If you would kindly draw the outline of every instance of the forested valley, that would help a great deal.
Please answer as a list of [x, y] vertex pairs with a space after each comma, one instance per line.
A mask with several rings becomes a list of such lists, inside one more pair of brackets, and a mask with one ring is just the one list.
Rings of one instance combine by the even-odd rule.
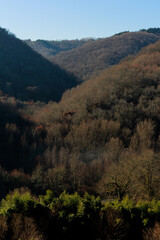
[[[87, 75], [76, 75], [74, 68], [65, 70], [34, 51], [26, 44], [4, 29], [0, 29], [0, 144], [0, 200], [0, 239], [4, 240], [29, 239], [45, 240], [54, 239], [129, 240], [158, 240], [160, 235], [160, 52], [159, 29], [149, 29], [134, 33], [124, 32], [111, 37], [112, 45], [109, 39], [92, 39], [62, 43], [51, 42], [60, 49], [53, 55], [56, 57], [64, 55], [69, 64], [72, 56], [75, 67], [82, 74], [82, 66], [86, 58], [99, 56], [105, 59], [106, 65], [97, 59], [97, 72], [92, 61], [86, 67]], [[110, 52], [104, 47], [103, 42], [108, 44]], [[80, 54], [81, 61], [73, 52]], [[92, 46], [95, 51], [90, 51]], [[80, 61], [79, 65], [75, 60]]]
[[156, 42], [160, 37], [159, 28], [151, 28], [147, 30], [143, 29], [138, 32], [130, 32], [128, 31], [116, 34], [113, 36], [106, 38], [74, 40], [74, 41], [45, 41], [41, 40], [33, 41], [25, 41], [29, 46], [52, 62], [59, 64], [63, 68], [75, 74], [78, 79], [84, 81], [99, 75], [100, 72], [105, 69], [120, 62], [123, 58], [131, 54], [135, 54], [148, 44]]

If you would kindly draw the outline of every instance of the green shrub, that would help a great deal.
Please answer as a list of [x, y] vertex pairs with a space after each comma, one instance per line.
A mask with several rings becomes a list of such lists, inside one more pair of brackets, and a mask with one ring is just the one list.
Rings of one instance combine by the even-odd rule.
[[37, 203], [35, 199], [33, 198], [29, 192], [28, 192], [21, 194], [17, 191], [16, 191], [12, 194], [14, 195], [7, 195], [6, 198], [1, 201], [0, 208], [0, 215], [7, 216], [11, 215], [13, 213], [18, 213], [29, 214], [32, 210], [32, 209], [36, 207]]

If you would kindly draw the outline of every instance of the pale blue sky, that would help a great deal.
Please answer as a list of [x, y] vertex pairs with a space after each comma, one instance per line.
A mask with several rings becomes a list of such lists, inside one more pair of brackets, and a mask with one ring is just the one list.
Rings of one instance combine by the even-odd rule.
[[64, 39], [72, 39], [88, 37], [107, 37], [122, 31], [136, 31], [143, 28], [160, 27], [160, 0], [0, 0], [0, 26], [8, 29], [18, 37], [22, 39], [30, 39], [34, 40], [39, 39], [57, 40]]

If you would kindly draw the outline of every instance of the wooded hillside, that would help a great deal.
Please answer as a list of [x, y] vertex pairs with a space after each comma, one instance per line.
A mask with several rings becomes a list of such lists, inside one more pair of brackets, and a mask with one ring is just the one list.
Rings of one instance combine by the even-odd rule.
[[5, 29], [0, 28], [0, 90], [4, 93], [19, 99], [27, 101], [31, 100], [36, 101], [42, 101], [47, 102], [50, 100], [59, 101], [64, 91], [77, 85], [77, 81], [73, 74], [68, 73], [64, 70], [62, 70], [58, 65], [52, 64], [46, 59], [39, 54], [34, 51], [29, 47], [22, 41], [18, 39], [12, 34], [8, 33]]
[[50, 60], [59, 64], [60, 66], [73, 73], [80, 79], [87, 80], [96, 76], [103, 70], [109, 67], [118, 63], [125, 57], [129, 55], [134, 54], [141, 50], [144, 47], [151, 43], [155, 42], [160, 38], [156, 34], [148, 33], [144, 31], [138, 32], [127, 32], [110, 37], [106, 38], [99, 39], [95, 41], [90, 41], [83, 45], [71, 50], [65, 52], [61, 52], [58, 54], [51, 57], [50, 56]]

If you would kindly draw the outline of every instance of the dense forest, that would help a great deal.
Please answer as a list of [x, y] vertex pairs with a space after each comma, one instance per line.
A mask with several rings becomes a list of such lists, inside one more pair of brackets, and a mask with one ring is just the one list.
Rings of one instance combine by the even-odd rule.
[[[159, 174], [158, 170], [160, 145], [159, 141], [159, 80], [160, 43], [158, 42], [146, 48], [136, 55], [131, 57], [125, 58], [120, 64], [106, 70], [97, 77], [88, 81], [65, 93], [60, 103], [50, 102], [47, 104], [35, 102], [30, 103], [14, 100], [14, 114], [15, 115], [17, 110], [17, 116], [13, 116], [13, 104], [10, 99], [3, 100], [2, 107], [6, 110], [1, 116], [3, 124], [1, 126], [2, 138], [5, 140], [2, 146], [1, 172], [5, 171], [3, 182], [8, 181], [8, 176], [14, 174], [14, 169], [19, 169], [19, 179], [22, 174], [22, 183], [18, 183], [23, 186], [24, 177], [26, 179], [25, 186], [38, 193], [44, 193], [46, 189], [53, 189], [58, 196], [64, 189], [71, 193], [77, 191], [80, 193], [87, 191], [91, 193], [99, 194], [103, 197], [119, 197], [120, 199], [127, 194], [134, 198], [140, 195], [147, 199], [152, 197], [159, 198], [158, 184]], [[147, 180], [151, 173], [151, 183]], [[146, 171], [148, 171], [148, 177], [145, 178]], [[9, 120], [5, 117], [5, 113], [8, 116]], [[12, 153], [16, 150], [16, 156]], [[149, 172], [151, 166], [152, 172]], [[8, 108], [4, 107], [6, 104]]]
[[[19, 60], [20, 56], [26, 59], [27, 55], [44, 62], [52, 68], [52, 64], [36, 53], [14, 36], [2, 29], [1, 31], [5, 41], [0, 55], [1, 61], [8, 70], [0, 72], [0, 143], [0, 151], [1, 155], [0, 162], [0, 239], [4, 240], [29, 239], [47, 240], [52, 239], [65, 239], [124, 240], [158, 240], [160, 229], [160, 136], [160, 44], [155, 34], [144, 31], [136, 33], [122, 33], [115, 36], [133, 40], [135, 36], [149, 36], [153, 39], [153, 43], [144, 48], [137, 43], [137, 53], [131, 56], [131, 52], [116, 65], [108, 67], [101, 71], [99, 75], [77, 85], [77, 78], [63, 70], [62, 76], [60, 67], [53, 65], [53, 68], [59, 69], [61, 77], [65, 75], [69, 82], [62, 86], [63, 95], [59, 103], [55, 102], [53, 89], [44, 82], [43, 89], [44, 99], [40, 98], [33, 92], [33, 99], [25, 93], [22, 83], [30, 84], [26, 74], [22, 77], [23, 70]], [[6, 76], [9, 76], [12, 91], [5, 90]], [[66, 85], [72, 82], [74, 87], [64, 92]], [[21, 87], [21, 91], [14, 92], [13, 83]], [[36, 72], [44, 66], [37, 69], [30, 59], [31, 65]], [[62, 91], [55, 87], [55, 91], [60, 97]], [[20, 78], [15, 78], [16, 72], [16, 67]], [[40, 88], [43, 77], [37, 83]], [[20, 54], [25, 50], [26, 49], [25, 57]], [[98, 40], [83, 45], [96, 43], [100, 40]], [[31, 75], [37, 79], [37, 73]], [[50, 74], [47, 69], [45, 74]], [[9, 64], [11, 59], [13, 64]]]
[[120, 60], [129, 55], [137, 53], [140, 49], [149, 44], [155, 42], [159, 39], [160, 35], [160, 28], [151, 28], [149, 29], [143, 29], [138, 32], [130, 32], [128, 31], [116, 34], [114, 36], [106, 38], [74, 40], [52, 41], [37, 40], [37, 41], [26, 40], [26, 43], [37, 52], [41, 54], [49, 60], [54, 63], [58, 63], [61, 67], [75, 74], [79, 79], [83, 80], [87, 80], [99, 74], [103, 70], [113, 65], [117, 64]]
[[[35, 50], [39, 52], [44, 56], [48, 58], [51, 62], [57, 62], [60, 66], [73, 73], [81, 80], [87, 80], [96, 76], [103, 70], [111, 66], [116, 64], [125, 57], [131, 54], [135, 54], [142, 48], [148, 45], [148, 44], [156, 42], [159, 38], [158, 31], [157, 29], [153, 31], [153, 28], [152, 31], [147, 30], [136, 32], [125, 32], [117, 34], [111, 37], [94, 40], [86, 41], [86, 43], [82, 45], [77, 45], [77, 47], [70, 50], [61, 51], [57, 54], [46, 54], [45, 52], [46, 51], [50, 51], [50, 46], [48, 49], [45, 44], [45, 51], [44, 51], [44, 47], [40, 46], [39, 42], [33, 42], [29, 45]], [[34, 47], [36, 44], [36, 48]]]
[[3, 93], [25, 101], [31, 101], [29, 100], [38, 101], [42, 101], [47, 102], [50, 100], [59, 101], [64, 91], [77, 85], [77, 79], [70, 73], [68, 73], [55, 64], [52, 64], [47, 60], [27, 46], [24, 42], [18, 39], [12, 34], [8, 33], [5, 29], [0, 28], [0, 88]]
[[[60, 186], [63, 190], [85, 192], [83, 191], [96, 192], [102, 196], [117, 197], [122, 198], [127, 194], [135, 198], [141, 196], [148, 199], [153, 197], [159, 198], [158, 184], [159, 174], [159, 123], [159, 83], [160, 79], [159, 64], [160, 55], [159, 51], [160, 47], [160, 42], [159, 42], [142, 50], [138, 55], [124, 59], [120, 64], [104, 71], [96, 78], [86, 82], [76, 88], [65, 93], [60, 103], [50, 103], [42, 107], [34, 112], [34, 105], [30, 106], [28, 112], [32, 113], [32, 117], [36, 122], [39, 121], [46, 131], [46, 149], [41, 157], [41, 163], [38, 167], [37, 171], [42, 171], [42, 187], [50, 182], [43, 183], [49, 175], [60, 174]], [[53, 180], [50, 187], [54, 189], [57, 183]], [[20, 110], [26, 112], [28, 106]]]
[[148, 29], [141, 29], [141, 31], [155, 34], [159, 36], [160, 36], [160, 28], [150, 28]]
[[98, 41], [89, 42], [75, 49], [66, 52], [62, 52], [50, 58], [50, 60], [57, 63], [61, 66], [69, 71], [74, 72], [79, 78], [83, 80], [87, 80], [96, 76], [103, 70], [113, 65], [117, 64], [120, 60], [129, 55], [137, 53], [140, 49], [148, 45], [148, 44], [156, 42], [160, 38], [157, 35], [150, 33], [139, 31], [141, 32], [128, 32], [120, 34], [115, 34], [117, 35], [111, 37], [97, 40]]

